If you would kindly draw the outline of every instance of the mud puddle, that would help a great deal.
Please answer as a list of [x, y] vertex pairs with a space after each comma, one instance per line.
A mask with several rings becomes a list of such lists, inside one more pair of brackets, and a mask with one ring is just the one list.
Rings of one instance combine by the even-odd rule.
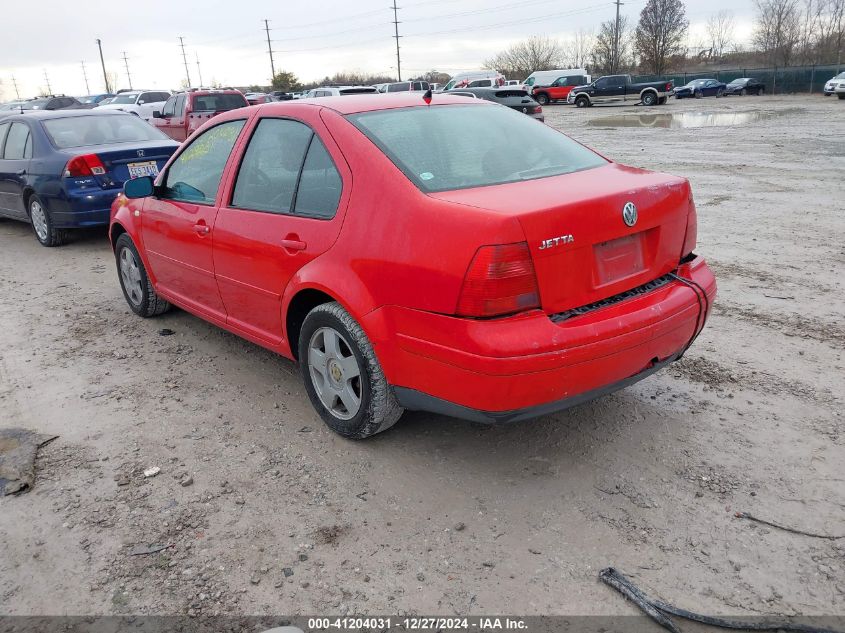
[[598, 118], [589, 121], [587, 125], [606, 127], [650, 127], [680, 129], [710, 127], [724, 127], [745, 125], [801, 111], [797, 107], [778, 111], [707, 112], [646, 113], [634, 115], [622, 115]]

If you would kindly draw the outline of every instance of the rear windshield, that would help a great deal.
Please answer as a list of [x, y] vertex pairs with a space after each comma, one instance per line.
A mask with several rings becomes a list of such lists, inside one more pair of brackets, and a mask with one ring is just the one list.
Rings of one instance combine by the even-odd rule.
[[115, 96], [111, 102], [113, 104], [134, 104], [138, 97], [138, 93], [125, 93]]
[[124, 116], [92, 115], [50, 119], [41, 122], [54, 147], [61, 149], [107, 144], [161, 140], [170, 140], [167, 136], [134, 115], [128, 114]]
[[435, 192], [499, 184], [559, 175], [601, 166], [607, 161], [563, 134], [519, 112], [501, 106], [467, 105], [426, 106], [366, 112], [350, 115], [348, 119], [372, 141], [424, 192]]
[[211, 94], [207, 95], [194, 96], [193, 107], [193, 111], [227, 111], [247, 106], [249, 105], [244, 96], [239, 94]]

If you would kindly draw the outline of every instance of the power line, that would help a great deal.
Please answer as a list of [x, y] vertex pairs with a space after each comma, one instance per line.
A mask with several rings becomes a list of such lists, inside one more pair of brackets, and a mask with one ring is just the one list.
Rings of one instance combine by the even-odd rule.
[[81, 62], [81, 63], [83, 75], [85, 83], [86, 89], [86, 94], [91, 94], [88, 81], [87, 74], [84, 61]]
[[392, 7], [394, 15], [394, 19], [393, 21], [395, 29], [395, 34], [397, 66], [397, 71], [398, 81], [402, 81], [401, 72], [400, 50], [399, 37], [400, 39], [398, 28], [399, 21], [398, 20], [398, 8], [396, 4], [396, 0], [393, 0], [393, 4]]
[[133, 89], [131, 77], [128, 64], [128, 59], [125, 51], [123, 51], [122, 54], [125, 67], [128, 81], [130, 90], [131, 89]]
[[191, 87], [191, 82], [189, 68], [186, 55], [184, 46], [183, 37], [179, 36], [178, 38], [180, 42], [186, 74], [187, 83], [186, 87], [189, 88]]
[[267, 40], [268, 51], [270, 59], [271, 69], [271, 85], [276, 75], [274, 67], [273, 51], [271, 45], [269, 23], [268, 19], [264, 19], [265, 29]]

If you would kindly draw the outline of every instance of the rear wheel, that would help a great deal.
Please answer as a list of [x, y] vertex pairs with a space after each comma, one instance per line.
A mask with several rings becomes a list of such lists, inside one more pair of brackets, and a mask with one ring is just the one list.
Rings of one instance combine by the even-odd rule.
[[757, 91], [757, 96], [760, 96], [764, 94], [765, 90], [765, 89], [761, 87]]
[[664, 105], [667, 103], [668, 97], [660, 97], [658, 101], [659, 106], [660, 105]]
[[576, 107], [581, 108], [589, 107], [590, 103], [589, 99], [585, 96], [580, 96], [575, 99], [575, 103]]
[[725, 96], [724, 95], [724, 90], [720, 88], [720, 89], [717, 90], [716, 96], [717, 98]]
[[341, 435], [353, 439], [363, 439], [390, 428], [404, 413], [386, 379], [370, 342], [360, 326], [338, 302], [332, 302], [317, 306], [307, 315], [303, 323], [298, 344], [299, 360], [302, 376], [311, 402], [329, 428]]
[[648, 106], [655, 106], [658, 102], [658, 98], [655, 92], [645, 92], [641, 97], [643, 105]]
[[131, 309], [137, 314], [145, 318], [160, 315], [170, 309], [170, 303], [158, 296], [146, 271], [142, 260], [132, 240], [127, 233], [120, 235], [115, 244], [115, 255], [119, 279], [124, 296]]
[[742, 96], [746, 96], [748, 93], [747, 89], [743, 88], [740, 93], [741, 95]]
[[544, 93], [540, 93], [534, 96], [534, 97], [537, 102], [541, 105], [545, 106], [546, 104], [547, 106], [550, 101], [550, 99], [548, 95]]
[[40, 244], [46, 247], [53, 247], [62, 245], [65, 242], [66, 234], [64, 230], [54, 228], [51, 216], [37, 195], [32, 195], [28, 201], [28, 209], [31, 225]]

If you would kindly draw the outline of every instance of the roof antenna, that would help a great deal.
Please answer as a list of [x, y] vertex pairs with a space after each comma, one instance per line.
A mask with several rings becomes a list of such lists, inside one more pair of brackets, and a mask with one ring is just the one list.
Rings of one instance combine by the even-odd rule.
[[432, 91], [430, 87], [429, 88], [425, 93], [424, 92], [423, 99], [427, 105], [431, 105], [430, 104], [432, 100]]

